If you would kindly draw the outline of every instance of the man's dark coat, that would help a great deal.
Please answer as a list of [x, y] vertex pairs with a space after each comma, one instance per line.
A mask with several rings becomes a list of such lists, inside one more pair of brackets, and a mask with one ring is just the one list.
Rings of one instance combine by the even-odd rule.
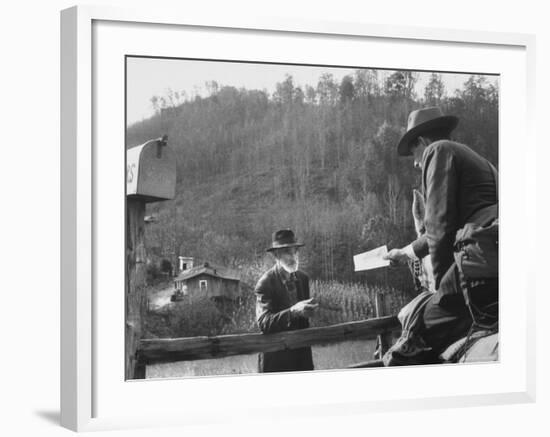
[[[309, 278], [305, 273], [298, 271], [291, 276], [277, 264], [262, 276], [256, 285], [255, 292], [257, 298], [256, 309], [257, 322], [261, 331], [265, 334], [308, 328], [309, 324], [307, 318], [291, 314], [290, 307], [299, 301], [309, 299]], [[313, 361], [310, 347], [259, 354], [259, 372], [272, 372], [313, 370]]]
[[[427, 344], [431, 347], [436, 356], [455, 341], [467, 335], [473, 322], [465, 303], [459, 281], [458, 270], [454, 261], [454, 244], [457, 231], [469, 222], [485, 226], [498, 216], [498, 173], [491, 163], [466, 146], [452, 141], [442, 140], [430, 144], [426, 149], [423, 156], [422, 182], [426, 208], [425, 213], [426, 234], [413, 242], [413, 250], [419, 258], [431, 254], [436, 292], [428, 301], [424, 310], [423, 319], [424, 327], [422, 335]], [[476, 298], [481, 306], [498, 300], [498, 285], [476, 293]]]
[[453, 263], [453, 247], [457, 231], [470, 221], [480, 224], [497, 217], [498, 192], [498, 173], [492, 164], [465, 145], [442, 139], [431, 144], [425, 150], [422, 160], [422, 182], [426, 208], [425, 213], [426, 235], [413, 242], [413, 250], [420, 259], [430, 252], [436, 289], [438, 289], [443, 277]]

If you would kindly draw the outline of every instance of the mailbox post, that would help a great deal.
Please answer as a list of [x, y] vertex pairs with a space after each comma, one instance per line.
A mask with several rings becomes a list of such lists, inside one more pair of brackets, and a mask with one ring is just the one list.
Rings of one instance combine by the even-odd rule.
[[174, 154], [167, 146], [167, 136], [149, 141], [139, 146], [127, 150], [126, 189], [126, 296], [125, 365], [125, 379], [145, 379], [145, 365], [137, 359], [137, 349], [142, 336], [143, 323], [147, 306], [146, 279], [145, 214], [146, 203], [170, 200], [175, 197], [176, 175], [176, 162]]

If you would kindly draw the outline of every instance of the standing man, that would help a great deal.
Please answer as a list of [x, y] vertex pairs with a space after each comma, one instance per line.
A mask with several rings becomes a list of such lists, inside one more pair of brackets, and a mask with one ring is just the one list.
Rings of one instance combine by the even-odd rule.
[[[440, 108], [430, 107], [414, 111], [409, 115], [407, 131], [398, 143], [397, 151], [400, 156], [413, 156], [414, 166], [422, 171], [422, 186], [425, 203], [425, 234], [404, 248], [391, 250], [386, 257], [392, 261], [405, 262], [411, 258], [422, 258], [430, 254], [436, 291], [427, 304], [423, 315], [424, 329], [421, 335], [437, 355], [449, 345], [467, 334], [472, 324], [470, 313], [466, 305], [460, 284], [458, 270], [454, 261], [454, 244], [457, 231], [469, 223], [486, 226], [498, 218], [498, 172], [492, 164], [465, 145], [449, 140], [450, 134], [459, 122], [457, 117], [443, 114]], [[498, 300], [498, 280], [490, 286], [476, 292], [477, 304], [483, 307]]]
[[[264, 334], [308, 328], [309, 324], [308, 319], [314, 312], [318, 305], [309, 296], [309, 279], [306, 274], [298, 270], [299, 264], [298, 250], [303, 245], [297, 241], [293, 232], [287, 229], [274, 232], [271, 246], [267, 250], [275, 257], [275, 265], [262, 276], [255, 287], [255, 293], [257, 298], [256, 309], [257, 323]], [[313, 360], [310, 346], [296, 349], [262, 353], [259, 357], [259, 372], [273, 372], [313, 370]]]

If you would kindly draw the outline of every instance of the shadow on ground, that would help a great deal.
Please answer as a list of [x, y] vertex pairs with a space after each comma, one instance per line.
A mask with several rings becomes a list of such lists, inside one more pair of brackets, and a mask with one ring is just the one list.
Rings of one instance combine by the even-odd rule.
[[58, 411], [35, 411], [35, 414], [39, 417], [48, 422], [52, 424], [59, 425], [60, 423], [60, 412]]

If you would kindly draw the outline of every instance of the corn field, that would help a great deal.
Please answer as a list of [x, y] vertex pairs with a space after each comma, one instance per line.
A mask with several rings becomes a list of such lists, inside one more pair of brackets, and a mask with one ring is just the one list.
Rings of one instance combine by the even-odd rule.
[[371, 286], [359, 283], [346, 283], [335, 281], [310, 281], [310, 294], [319, 304], [319, 308], [315, 317], [311, 319], [311, 326], [325, 326], [334, 324], [367, 319], [376, 317], [376, 294], [383, 294], [390, 314], [396, 314], [411, 298], [406, 294], [397, 290], [376, 285]]

